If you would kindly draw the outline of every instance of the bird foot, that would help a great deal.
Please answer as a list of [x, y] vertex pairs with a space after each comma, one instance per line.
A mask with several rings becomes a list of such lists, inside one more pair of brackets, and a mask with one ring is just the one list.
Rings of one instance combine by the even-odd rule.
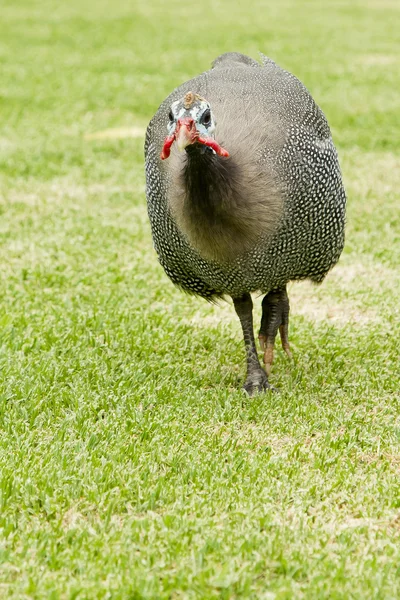
[[264, 370], [260, 368], [260, 369], [247, 374], [246, 380], [243, 386], [243, 388], [247, 394], [251, 397], [259, 393], [265, 392], [266, 390], [270, 390], [275, 391], [275, 388], [269, 384], [267, 375]]
[[289, 309], [289, 301], [285, 287], [284, 289], [271, 292], [264, 297], [262, 304], [262, 317], [259, 335], [259, 340], [261, 349], [264, 353], [263, 359], [267, 376], [270, 372], [274, 357], [274, 348], [276, 335], [279, 329], [282, 347], [289, 358], [292, 358], [288, 337]]

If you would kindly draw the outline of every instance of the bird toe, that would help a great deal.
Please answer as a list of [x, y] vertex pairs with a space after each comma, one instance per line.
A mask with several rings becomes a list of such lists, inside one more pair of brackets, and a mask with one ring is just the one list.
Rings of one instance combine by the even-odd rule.
[[268, 382], [268, 378], [265, 372], [261, 368], [259, 371], [249, 374], [243, 386], [244, 391], [251, 397], [259, 393], [262, 393], [268, 390], [276, 391], [274, 387]]

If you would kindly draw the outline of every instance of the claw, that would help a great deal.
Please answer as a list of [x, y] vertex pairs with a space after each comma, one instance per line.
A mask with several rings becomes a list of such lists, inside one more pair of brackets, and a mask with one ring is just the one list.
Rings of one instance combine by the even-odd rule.
[[274, 342], [268, 342], [266, 343], [264, 355], [263, 359], [265, 367], [266, 372], [269, 377], [270, 374], [274, 356]]
[[289, 358], [290, 359], [292, 358], [292, 354], [288, 338], [288, 326], [289, 325], [285, 324], [284, 325], [280, 325], [279, 330], [281, 339], [282, 347], [285, 352]]
[[251, 397], [258, 393], [264, 392], [268, 390], [276, 391], [274, 387], [269, 384], [267, 376], [260, 366], [258, 369], [254, 371], [247, 374], [246, 381], [243, 388], [247, 394]]

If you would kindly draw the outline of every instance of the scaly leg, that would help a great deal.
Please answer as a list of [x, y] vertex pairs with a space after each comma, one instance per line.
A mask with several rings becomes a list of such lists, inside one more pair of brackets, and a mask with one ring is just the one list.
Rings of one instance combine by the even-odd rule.
[[233, 298], [234, 306], [241, 323], [246, 351], [247, 363], [247, 375], [244, 387], [245, 391], [251, 396], [258, 392], [271, 388], [268, 382], [268, 378], [261, 366], [258, 357], [255, 343], [253, 325], [253, 318], [252, 314], [253, 304], [250, 294], [246, 293], [241, 298]]
[[289, 301], [285, 285], [283, 288], [269, 292], [264, 298], [262, 302], [262, 316], [259, 337], [261, 348], [264, 352], [264, 362], [267, 375], [269, 375], [273, 361], [275, 338], [279, 329], [283, 349], [291, 359], [291, 354], [288, 337], [289, 311]]

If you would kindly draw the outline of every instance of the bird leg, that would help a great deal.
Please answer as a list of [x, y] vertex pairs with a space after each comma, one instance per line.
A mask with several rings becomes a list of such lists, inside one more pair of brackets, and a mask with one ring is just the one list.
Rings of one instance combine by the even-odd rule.
[[265, 296], [262, 302], [262, 316], [259, 334], [259, 339], [261, 348], [264, 352], [264, 362], [267, 375], [270, 375], [271, 366], [273, 362], [275, 338], [279, 328], [282, 346], [289, 358], [292, 356], [289, 344], [288, 335], [289, 313], [289, 301], [285, 285], [283, 288], [271, 291]]
[[251, 396], [258, 392], [271, 388], [268, 382], [268, 378], [261, 366], [258, 358], [254, 335], [253, 324], [253, 318], [252, 314], [253, 304], [250, 294], [245, 293], [241, 298], [233, 298], [234, 307], [241, 323], [246, 351], [247, 365], [247, 376], [244, 386], [244, 390]]

